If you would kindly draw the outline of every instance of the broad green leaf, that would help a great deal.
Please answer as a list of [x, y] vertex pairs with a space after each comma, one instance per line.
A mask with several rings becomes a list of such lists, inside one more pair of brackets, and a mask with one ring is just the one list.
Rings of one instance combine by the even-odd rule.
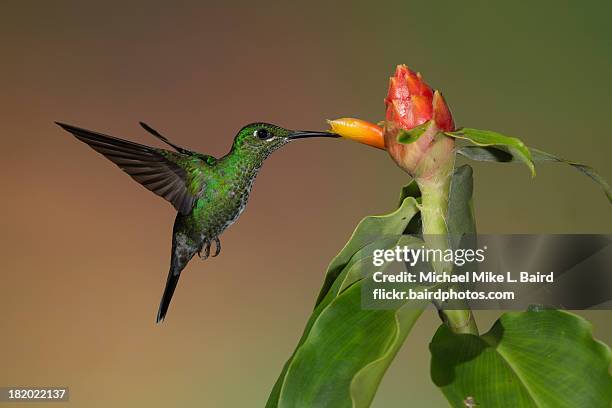
[[468, 402], [473, 402], [475, 407], [494, 408], [610, 408], [612, 401], [612, 378], [609, 373], [611, 358], [610, 348], [593, 339], [591, 326], [587, 321], [578, 316], [562, 311], [533, 308], [526, 312], [513, 312], [502, 315], [489, 332], [481, 336], [453, 333], [444, 325], [440, 326], [430, 345], [432, 357], [431, 372], [433, 381], [442, 390], [452, 407], [465, 408]]
[[[394, 310], [363, 310], [361, 300], [362, 290], [365, 280], [371, 278], [364, 278], [354, 282], [333, 297], [331, 290], [313, 315], [314, 319], [287, 366], [282, 379], [276, 388], [275, 403], [268, 402], [269, 407], [289, 408], [300, 407], [339, 407], [364, 408], [369, 406], [383, 375], [415, 322], [427, 304], [422, 302], [420, 307], [412, 305]], [[407, 236], [403, 236], [392, 245], [404, 245], [417, 248], [424, 244], [421, 240]], [[348, 265], [334, 283], [334, 287], [347, 275], [352, 274]], [[375, 267], [365, 273], [371, 274]]]
[[476, 145], [481, 146], [502, 146], [504, 147], [521, 161], [527, 165], [532, 175], [535, 176], [535, 170], [530, 151], [520, 139], [508, 136], [492, 131], [475, 129], [473, 128], [462, 128], [453, 132], [445, 132], [446, 135], [452, 137], [467, 140]]
[[410, 130], [400, 129], [396, 138], [397, 142], [404, 144], [409, 144], [413, 143], [419, 139], [427, 130], [431, 123], [432, 122], [428, 121]]
[[371, 274], [381, 268], [373, 266], [373, 250], [383, 248], [394, 248], [402, 243], [407, 238], [402, 235], [396, 235], [394, 236], [386, 236], [366, 245], [354, 254], [334, 282], [328, 296], [335, 297], [346, 288], [362, 278]]
[[[552, 154], [533, 148], [529, 148], [533, 162], [552, 162], [563, 163], [571, 166], [584, 174], [596, 182], [604, 191], [609, 201], [612, 203], [612, 190], [606, 180], [591, 167], [580, 163], [560, 158]], [[478, 161], [501, 162], [515, 162], [520, 160], [509, 151], [507, 151], [500, 147], [486, 146], [463, 146], [458, 151], [458, 153], [470, 159]]]
[[317, 304], [319, 304], [341, 271], [355, 253], [364, 246], [384, 236], [393, 235], [401, 235], [412, 218], [418, 211], [417, 202], [413, 197], [408, 197], [402, 201], [401, 206], [392, 213], [380, 216], [369, 216], [365, 218], [359, 223], [346, 245], [340, 252], [331, 262], [328, 267], [324, 283], [317, 300]]
[[[361, 301], [360, 293], [350, 292], [361, 286], [359, 279], [373, 267], [371, 260], [373, 248], [393, 248], [402, 240], [411, 239], [401, 235], [412, 218], [418, 212], [416, 200], [412, 197], [407, 197], [396, 211], [386, 215], [367, 217], [360, 222], [347, 244], [329, 265], [325, 281], [315, 308], [294, 353], [286, 363], [271, 393], [266, 407], [297, 406], [290, 403], [281, 404], [281, 391], [287, 388], [283, 385], [295, 375], [299, 375], [299, 371], [289, 371], [297, 355], [313, 341], [324, 341], [317, 347], [323, 354], [328, 346], [329, 350], [336, 344], [327, 344], [320, 334], [314, 337], [310, 337], [313, 327], [321, 327], [321, 319], [336, 316], [343, 322], [346, 318], [337, 311], [343, 310], [343, 305], [350, 305]], [[382, 370], [378, 378], [370, 381], [380, 381], [385, 365], [393, 356], [384, 357], [390, 348], [383, 348], [377, 357], [360, 365], [356, 359], [353, 369], [355, 382], [366, 381], [377, 370]], [[418, 309], [413, 309], [404, 313], [397, 313], [402, 335], [406, 334], [411, 326], [412, 316], [416, 320]], [[348, 375], [349, 386], [339, 391], [347, 401], [351, 400], [350, 386], [353, 376]], [[356, 317], [372, 318], [376, 314], [361, 310], [360, 303]], [[368, 329], [357, 324], [350, 331], [363, 336], [363, 331]], [[388, 325], [390, 331], [387, 335], [398, 336], [396, 331], [398, 326]], [[337, 304], [339, 296], [347, 296], [352, 296]], [[346, 341], [351, 338], [350, 332], [344, 334]], [[401, 343], [398, 338], [398, 342], [390, 342], [398, 347]], [[330, 356], [327, 360], [328, 365], [333, 362]], [[310, 384], [314, 391], [317, 384]], [[361, 371], [366, 366], [373, 368]], [[361, 356], [367, 360], [367, 354]], [[374, 390], [379, 382], [375, 382]], [[356, 395], [357, 400], [363, 398]], [[333, 321], [334, 325], [340, 324]], [[346, 383], [347, 378], [343, 377]]]
[[[317, 304], [307, 323], [303, 334], [296, 348], [296, 352], [304, 342], [313, 325], [317, 320], [319, 316], [338, 295], [345, 289], [357, 281], [363, 276], [373, 272], [374, 267], [372, 263], [372, 251], [376, 248], [393, 248], [399, 244], [405, 237], [401, 235], [381, 237], [375, 241], [367, 244], [355, 252], [344, 265], [338, 275], [322, 298]], [[266, 407], [275, 407], [277, 406], [280, 389], [285, 378], [288, 367], [293, 358], [293, 354], [286, 363], [271, 393]]]

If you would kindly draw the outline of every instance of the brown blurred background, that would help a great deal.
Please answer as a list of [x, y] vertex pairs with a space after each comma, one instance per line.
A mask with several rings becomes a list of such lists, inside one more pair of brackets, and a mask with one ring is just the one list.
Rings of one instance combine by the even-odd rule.
[[[52, 123], [58, 120], [152, 145], [156, 141], [137, 126], [139, 120], [148, 122], [177, 143], [213, 155], [225, 154], [236, 131], [245, 123], [263, 120], [294, 128], [324, 129], [326, 117], [356, 116], [375, 121], [382, 118], [387, 79], [398, 62], [422, 72], [429, 83], [444, 92], [459, 125], [494, 129], [521, 137], [531, 145], [592, 165], [611, 180], [609, 115], [612, 90], [612, 50], [609, 2], [435, 2], [310, 2], [300, 6], [284, 3], [241, 2], [225, 5], [196, 2], [132, 2], [4, 1], [0, 14], [2, 167], [1, 240], [2, 269], [0, 333], [1, 385], [69, 385], [72, 407], [262, 407], [284, 362], [296, 344], [313, 305], [328, 261], [339, 251], [362, 216], [390, 211], [407, 177], [382, 152], [352, 143], [334, 140], [310, 140], [288, 146], [268, 159], [257, 181], [246, 213], [223, 236], [223, 255], [203, 263], [195, 259], [185, 271], [165, 324], [156, 326], [153, 322], [167, 273], [173, 209]], [[611, 233], [610, 206], [598, 187], [572, 169], [556, 165], [540, 166], [534, 180], [522, 166], [475, 164], [477, 217], [480, 232], [535, 233]], [[421, 319], [383, 381], [373, 407], [446, 406], [443, 398], [429, 378], [427, 343], [440, 321], [431, 311]], [[611, 312], [580, 312], [594, 323], [596, 336], [612, 344]], [[500, 312], [478, 312], [480, 327], [485, 331]]]

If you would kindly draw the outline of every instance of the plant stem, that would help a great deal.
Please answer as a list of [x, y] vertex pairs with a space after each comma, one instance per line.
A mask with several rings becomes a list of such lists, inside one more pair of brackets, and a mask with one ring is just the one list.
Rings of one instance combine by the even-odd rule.
[[[448, 239], [448, 229], [446, 221], [451, 180], [453, 163], [450, 169], [442, 169], [433, 177], [426, 179], [415, 179], [421, 191], [421, 215], [424, 240], [429, 248], [445, 250], [449, 248]], [[465, 310], [446, 310], [436, 303], [441, 319], [453, 332], [457, 333], [478, 335], [478, 329], [472, 312], [465, 303]], [[439, 273], [445, 272], [452, 273], [452, 263], [439, 261], [432, 263], [434, 270]]]

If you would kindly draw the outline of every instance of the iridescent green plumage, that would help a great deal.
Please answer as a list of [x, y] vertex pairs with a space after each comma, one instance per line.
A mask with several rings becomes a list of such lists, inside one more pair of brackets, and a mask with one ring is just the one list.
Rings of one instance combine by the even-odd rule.
[[171, 262], [168, 278], [157, 315], [157, 323], [164, 319], [182, 270], [197, 252], [205, 259], [210, 255], [211, 242], [216, 244], [214, 257], [221, 251], [219, 237], [225, 229], [235, 222], [246, 206], [253, 183], [264, 160], [274, 151], [294, 139], [319, 136], [338, 137], [333, 134], [325, 132], [291, 131], [271, 124], [255, 123], [243, 127], [235, 138], [230, 152], [220, 159], [186, 149], [174, 144], [146, 124], [140, 123], [149, 132], [176, 150], [174, 151], [151, 147], [65, 124], [57, 124], [109, 159], [145, 187], [170, 202], [178, 211], [173, 230]]

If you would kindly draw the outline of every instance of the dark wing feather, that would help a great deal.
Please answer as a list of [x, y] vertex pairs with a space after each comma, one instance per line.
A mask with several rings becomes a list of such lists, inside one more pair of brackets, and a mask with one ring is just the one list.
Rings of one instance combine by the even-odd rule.
[[157, 138], [173, 148], [180, 153], [190, 155], [195, 153], [189, 150], [179, 146], [171, 142], [171, 141], [147, 124], [142, 121], [138, 123], [148, 132]]
[[180, 158], [180, 154], [150, 147], [111, 136], [56, 122], [61, 127], [109, 159], [139, 183], [151, 191], [167, 200], [182, 214], [187, 214], [191, 212], [196, 197], [188, 189], [188, 173], [179, 165], [170, 158]]

